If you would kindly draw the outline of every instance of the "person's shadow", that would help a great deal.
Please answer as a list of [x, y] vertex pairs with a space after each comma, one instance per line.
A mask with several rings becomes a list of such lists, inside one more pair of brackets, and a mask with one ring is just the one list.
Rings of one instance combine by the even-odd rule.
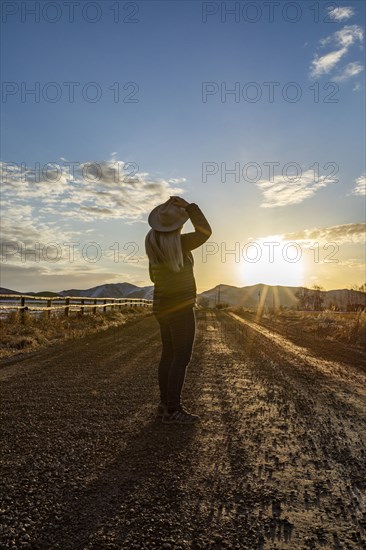
[[[55, 547], [55, 542], [65, 550], [69, 548], [73, 550], [86, 548], [91, 543], [95, 547], [100, 546], [97, 541], [92, 542], [92, 535], [101, 530], [117, 516], [121, 516], [118, 521], [118, 543], [123, 544], [124, 537], [128, 534], [130, 523], [134, 524], [139, 511], [154, 516], [154, 497], [163, 495], [167, 505], [179, 514], [179, 509], [182, 498], [180, 492], [181, 479], [177, 481], [175, 477], [178, 471], [181, 478], [191, 454], [189, 444], [196, 431], [195, 426], [165, 425], [160, 420], [153, 418], [135, 435], [130, 436], [124, 449], [113, 462], [108, 464], [95, 481], [93, 481], [85, 488], [73, 490], [64, 494], [60, 504], [62, 508], [61, 517], [55, 526], [54, 513], [50, 514], [43, 524], [43, 528], [37, 539], [32, 541], [37, 548]], [[143, 506], [151, 498], [153, 507], [144, 511]], [[134, 512], [130, 511], [133, 506]]]

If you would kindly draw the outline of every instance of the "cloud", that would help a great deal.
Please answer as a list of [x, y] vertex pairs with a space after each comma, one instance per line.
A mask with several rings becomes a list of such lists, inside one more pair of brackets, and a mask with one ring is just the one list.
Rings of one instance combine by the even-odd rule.
[[273, 177], [272, 181], [265, 181], [257, 182], [257, 185], [262, 192], [265, 201], [260, 206], [266, 208], [273, 207], [286, 206], [294, 204], [298, 204], [311, 197], [321, 188], [325, 187], [330, 184], [334, 183], [339, 180], [330, 178], [330, 176], [321, 176], [315, 181], [313, 170], [306, 170], [300, 177], [291, 179], [285, 178], [281, 175]]
[[334, 82], [335, 81], [339, 81], [339, 82], [347, 80], [352, 77], [356, 76], [364, 70], [364, 68], [360, 62], [351, 62], [343, 68], [341, 72], [337, 75], [333, 77]]
[[317, 77], [318, 76], [329, 73], [333, 68], [347, 52], [347, 48], [345, 47], [339, 50], [333, 51], [321, 57], [315, 57], [311, 64], [311, 76]]
[[366, 173], [355, 180], [356, 185], [351, 194], [365, 196], [366, 194]]
[[63, 217], [88, 222], [98, 219], [117, 219], [133, 221], [143, 220], [151, 209], [158, 204], [166, 201], [170, 195], [184, 194], [184, 190], [179, 185], [187, 180], [183, 178], [167, 180], [163, 178], [155, 178], [146, 172], [139, 172], [138, 167], [135, 163], [121, 161], [114, 158], [109, 161], [74, 163], [65, 161], [63, 165], [53, 165], [31, 169], [21, 164], [1, 163], [4, 199], [17, 202], [35, 200], [38, 204], [39, 217], [59, 214]]
[[[81, 232], [63, 230], [53, 221], [46, 223], [38, 219], [36, 215], [36, 209], [30, 205], [23, 205], [19, 204], [2, 208], [2, 231], [0, 243], [0, 255], [6, 262], [11, 258], [21, 258], [21, 261], [29, 261], [38, 262], [41, 254], [41, 248], [46, 247], [50, 258], [56, 255], [54, 244], [74, 241], [76, 236], [81, 234]], [[47, 254], [44, 261], [52, 261], [47, 259]]]
[[[311, 63], [310, 70], [310, 76], [315, 77], [330, 73], [344, 56], [348, 53], [350, 48], [358, 42], [362, 45], [364, 33], [363, 29], [357, 25], [348, 25], [337, 31], [327, 37], [320, 40], [320, 46], [323, 47], [330, 45], [334, 48], [329, 52], [321, 56], [316, 53]], [[353, 62], [346, 67], [350, 67], [348, 77], [345, 76], [341, 79], [344, 80], [360, 72], [354, 73], [351, 66], [357, 67], [362, 65], [357, 62]]]
[[328, 7], [328, 14], [331, 20], [340, 21], [346, 20], [350, 18], [354, 15], [354, 9], [351, 7]]
[[343, 46], [348, 48], [357, 42], [357, 41], [361, 43], [363, 42], [364, 31], [360, 26], [356, 25], [349, 25], [344, 27], [340, 30], [335, 32], [333, 35], [334, 42], [338, 45]]
[[[156, 177], [140, 170], [136, 163], [119, 160], [114, 152], [110, 160], [72, 163], [61, 157], [60, 163], [36, 164], [28, 166], [24, 163], [0, 163], [2, 186], [2, 239], [0, 243], [0, 256], [3, 260], [2, 275], [11, 282], [3, 285], [16, 289], [29, 290], [32, 284], [34, 289], [45, 290], [45, 280], [50, 282], [54, 290], [76, 285], [75, 277], [81, 287], [101, 283], [128, 280], [136, 276], [139, 281], [147, 268], [141, 252], [137, 257], [138, 262], [129, 262], [122, 256], [123, 265], [129, 273], [122, 274], [120, 270], [108, 271], [103, 267], [104, 261], [113, 261], [115, 256], [105, 255], [104, 235], [100, 233], [100, 224], [94, 224], [97, 229], [90, 240], [91, 225], [84, 227], [78, 222], [92, 224], [99, 220], [118, 220], [126, 224], [143, 223], [147, 226], [147, 214], [158, 204], [164, 202], [172, 195], [185, 194], [181, 186], [186, 180], [181, 177], [170, 178]], [[97, 249], [89, 249], [86, 260], [84, 246], [93, 239], [104, 250], [101, 258], [96, 261]], [[131, 251], [125, 250], [125, 256]]]
[[319, 228], [306, 229], [296, 232], [286, 233], [281, 236], [283, 240], [292, 241], [304, 241], [304, 244], [309, 243], [312, 241], [333, 242], [340, 244], [347, 243], [345, 242], [353, 243], [364, 242], [366, 234], [366, 223], [352, 223]]
[[365, 270], [365, 262], [361, 261], [360, 260], [356, 258], [355, 259], [351, 258], [353, 259], [343, 260], [339, 261], [338, 265], [353, 269], [354, 270], [356, 269], [362, 271], [364, 274]]
[[[146, 172], [139, 172], [137, 165], [113, 159], [109, 161], [82, 163], [75, 163], [72, 168], [65, 158], [62, 165], [50, 164], [42, 167], [36, 165], [31, 168], [21, 163], [1, 163], [2, 187], [2, 234], [0, 244], [0, 255], [7, 266], [11, 263], [19, 265], [19, 274], [30, 274], [29, 265], [39, 265], [39, 275], [55, 273], [59, 273], [62, 266], [65, 274], [72, 276], [78, 273], [78, 266], [83, 265], [80, 276], [88, 278], [83, 249], [86, 240], [90, 243], [90, 227], [83, 229], [73, 223], [74, 220], [89, 223], [98, 220], [118, 219], [128, 224], [146, 222], [147, 213], [156, 205], [167, 200], [169, 196], [185, 193], [178, 185], [186, 181], [183, 177], [170, 180], [153, 178]], [[88, 264], [94, 274], [99, 270], [94, 262]], [[92, 240], [103, 239], [103, 235], [97, 232]]]

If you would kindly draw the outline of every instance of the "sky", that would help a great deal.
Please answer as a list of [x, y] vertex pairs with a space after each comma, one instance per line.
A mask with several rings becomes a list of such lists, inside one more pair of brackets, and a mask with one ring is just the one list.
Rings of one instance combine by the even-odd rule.
[[[278, 2], [122, 1], [36, 2], [28, 1], [2, 1], [2, 68], [1, 211], [2, 255], [1, 286], [20, 291], [83, 289], [106, 283], [128, 282], [141, 286], [151, 285], [144, 245], [149, 211], [175, 194], [199, 205], [212, 227], [212, 235], [203, 247], [194, 251], [196, 285], [199, 293], [222, 283], [241, 287], [258, 283], [294, 286], [319, 285], [326, 289], [347, 288], [365, 283], [365, 141], [364, 2]], [[182, 231], [193, 230], [189, 220]]]

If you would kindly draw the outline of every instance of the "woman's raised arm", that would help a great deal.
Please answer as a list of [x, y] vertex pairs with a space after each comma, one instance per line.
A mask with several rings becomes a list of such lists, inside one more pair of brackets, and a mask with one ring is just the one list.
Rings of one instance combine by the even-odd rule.
[[211, 227], [203, 213], [199, 207], [196, 203], [189, 203], [185, 208], [194, 227], [196, 231], [181, 234], [181, 238], [182, 246], [183, 251], [189, 251], [199, 247], [206, 242], [211, 235], [212, 231]]

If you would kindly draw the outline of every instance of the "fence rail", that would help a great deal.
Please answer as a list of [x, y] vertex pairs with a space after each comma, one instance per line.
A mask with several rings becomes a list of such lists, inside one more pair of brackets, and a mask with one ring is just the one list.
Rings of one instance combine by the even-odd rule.
[[[50, 317], [52, 311], [56, 312], [60, 310], [64, 310], [64, 315], [69, 316], [70, 312], [76, 312], [84, 315], [85, 310], [91, 309], [92, 314], [96, 313], [98, 309], [103, 308], [103, 312], [106, 312], [108, 307], [112, 309], [114, 308], [121, 309], [128, 307], [152, 307], [152, 300], [137, 298], [96, 298], [84, 296], [52, 296], [14, 295], [0, 294], [0, 314], [2, 310], [12, 310], [19, 311], [23, 320], [25, 312], [45, 312], [46, 316]], [[39, 302], [47, 302], [47, 305], [35, 305]]]

